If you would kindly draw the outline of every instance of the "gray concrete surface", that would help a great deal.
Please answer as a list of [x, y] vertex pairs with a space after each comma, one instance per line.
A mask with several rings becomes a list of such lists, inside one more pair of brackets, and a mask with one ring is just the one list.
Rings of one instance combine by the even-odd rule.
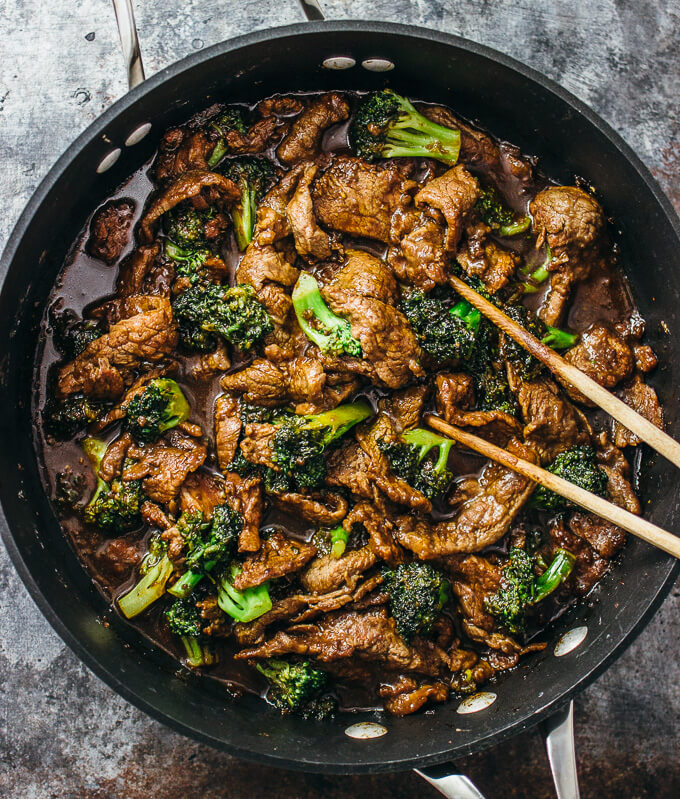
[[[434, 797], [435, 792], [411, 774], [353, 778], [308, 776], [251, 766], [177, 736], [128, 705], [83, 667], [52, 631], [26, 593], [0, 545], [0, 796], [27, 799], [160, 799], [239, 799], [319, 797], [342, 799], [359, 794], [399, 797]], [[410, 22], [464, 35], [508, 53], [553, 77], [589, 104], [617, 128], [646, 161], [680, 211], [680, 5], [677, 0], [321, 0], [329, 18], [356, 18]], [[0, 229], [1, 246], [34, 188], [69, 142], [126, 89], [112, 9], [108, 0], [6, 0], [0, 3], [0, 187], [3, 199]], [[578, 700], [576, 724], [583, 797], [661, 799], [680, 796], [678, 655], [680, 595], [677, 586], [656, 617], [624, 657]], [[263, 0], [139, 0], [135, 3], [146, 67], [149, 74], [192, 51], [240, 33], [301, 20], [296, 0], [268, 3]], [[538, 733], [528, 733], [493, 751], [459, 763], [490, 797], [552, 797], [549, 776]]]

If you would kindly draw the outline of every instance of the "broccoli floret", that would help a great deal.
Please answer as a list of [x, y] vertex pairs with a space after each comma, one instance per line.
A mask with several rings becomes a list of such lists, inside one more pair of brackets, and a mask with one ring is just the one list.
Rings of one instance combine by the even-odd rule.
[[322, 695], [327, 686], [327, 675], [307, 661], [293, 663], [277, 659], [269, 659], [257, 664], [256, 668], [264, 675], [270, 685], [266, 698], [283, 713], [292, 713], [306, 719], [321, 720], [334, 712], [336, 704], [332, 697]]
[[453, 302], [454, 294], [436, 289], [428, 294], [421, 291], [413, 291], [402, 300], [401, 307], [423, 349], [439, 364], [449, 360], [466, 361], [470, 359], [476, 346], [481, 322], [481, 313], [465, 301]]
[[178, 599], [166, 610], [165, 614], [170, 630], [180, 637], [185, 648], [187, 664], [193, 668], [209, 666], [217, 662], [217, 658], [210, 645], [203, 635], [200, 614], [194, 602], [190, 599]]
[[459, 157], [461, 138], [460, 131], [441, 126], [431, 121], [417, 111], [410, 101], [391, 90], [387, 89], [368, 95], [360, 104], [354, 116], [350, 129], [350, 143], [356, 155], [370, 162], [381, 158], [404, 157], [424, 157], [436, 159], [450, 165], [455, 164]]
[[233, 207], [232, 214], [235, 236], [239, 250], [244, 250], [252, 240], [256, 221], [257, 207], [260, 201], [271, 185], [275, 176], [273, 165], [268, 159], [250, 156], [227, 160], [220, 166], [220, 171], [238, 185], [241, 189], [241, 201]]
[[100, 465], [108, 446], [106, 442], [90, 437], [84, 440], [83, 448], [92, 465], [97, 476], [97, 484], [94, 494], [83, 511], [84, 520], [104, 532], [118, 534], [128, 531], [139, 525], [141, 521], [140, 508], [144, 498], [140, 481], [124, 481], [117, 479], [108, 484], [100, 478], [98, 474]]
[[[588, 445], [577, 445], [557, 455], [547, 469], [554, 474], [586, 490], [599, 496], [605, 496], [607, 487], [607, 477], [604, 471], [598, 466], [594, 449]], [[530, 503], [532, 507], [555, 512], [564, 510], [571, 505], [569, 501], [542, 486], [538, 486], [531, 497]]]
[[190, 407], [178, 384], [174, 380], [166, 378], [157, 378], [150, 381], [142, 392], [135, 394], [125, 406], [124, 426], [139, 443], [148, 443], [156, 441], [161, 435], [187, 419], [190, 413]]
[[141, 564], [139, 570], [141, 578], [131, 590], [117, 600], [119, 608], [126, 618], [131, 618], [139, 614], [162, 596], [165, 592], [166, 584], [173, 572], [174, 567], [167, 554], [168, 543], [161, 537], [160, 533], [156, 533], [150, 540], [148, 551]]
[[90, 343], [103, 335], [105, 331], [103, 323], [98, 320], [90, 320], [80, 319], [75, 312], [70, 309], [66, 309], [60, 313], [50, 312], [50, 322], [52, 330], [52, 340], [55, 347], [66, 360], [72, 360], [85, 350]]
[[42, 413], [45, 432], [51, 437], [57, 440], [64, 441], [72, 438], [79, 432], [101, 416], [107, 408], [107, 404], [95, 402], [81, 395], [72, 395], [60, 400], [52, 398], [46, 405]]
[[74, 473], [70, 465], [66, 465], [64, 469], [57, 473], [56, 478], [54, 501], [64, 512], [73, 512], [81, 501], [86, 485], [85, 477], [80, 473]]
[[484, 223], [502, 236], [513, 236], [526, 231], [531, 225], [530, 217], [526, 215], [519, 217], [510, 209], [505, 206], [496, 187], [482, 188], [482, 193], [474, 207]]
[[394, 618], [398, 632], [407, 643], [415, 635], [427, 634], [451, 597], [450, 585], [447, 579], [430, 565], [418, 560], [408, 564], [401, 564], [392, 570], [386, 568], [382, 572], [384, 586], [389, 594], [390, 615]]
[[[540, 318], [530, 313], [528, 309], [520, 305], [504, 305], [503, 310], [511, 319], [531, 333], [541, 341], [554, 349], [565, 349], [574, 345], [578, 339], [578, 335], [558, 328], [546, 325]], [[501, 356], [506, 360], [512, 363], [515, 369], [523, 380], [528, 381], [535, 379], [542, 370], [542, 364], [513, 339], [505, 334], [501, 352]]]
[[241, 567], [237, 563], [233, 563], [219, 576], [216, 582], [217, 588], [217, 599], [219, 607], [228, 615], [239, 622], [249, 622], [261, 616], [272, 608], [272, 602], [269, 592], [269, 581], [260, 585], [240, 591], [233, 587], [233, 580], [241, 572]]
[[324, 354], [341, 355], [345, 354], [361, 358], [362, 350], [360, 342], [352, 336], [350, 323], [333, 313], [324, 302], [317, 280], [310, 273], [302, 272], [292, 294], [293, 304], [299, 325], [309, 339], [315, 343]]
[[[392, 442], [379, 441], [378, 446], [386, 455], [395, 474], [431, 500], [444, 495], [454, 476], [447, 467], [448, 459], [453, 442], [428, 430], [417, 428], [403, 433], [400, 441]], [[439, 451], [436, 455], [430, 456], [431, 451], [438, 447]]]
[[330, 445], [357, 424], [369, 417], [373, 412], [370, 405], [362, 400], [349, 404], [341, 405], [334, 409], [315, 415], [299, 415], [289, 414], [273, 422], [277, 425], [272, 444], [273, 460], [279, 468], [270, 477], [270, 481], [276, 485], [271, 490], [279, 491], [317, 487], [322, 484], [326, 474], [325, 451]]
[[205, 211], [200, 211], [190, 206], [184, 205], [167, 212], [164, 217], [166, 237], [180, 248], [194, 248], [205, 244], [205, 223], [213, 218], [215, 213], [212, 208]]
[[246, 123], [243, 109], [236, 107], [227, 107], [216, 116], [209, 121], [212, 129], [218, 138], [217, 142], [208, 160], [208, 165], [211, 169], [215, 167], [227, 153], [229, 148], [226, 139], [229, 132], [235, 131], [241, 134], [246, 134], [248, 129]]
[[165, 246], [165, 255], [175, 262], [175, 272], [178, 276], [188, 278], [192, 285], [199, 281], [203, 277], [202, 272], [202, 268], [210, 254], [207, 249], [194, 247], [182, 247], [170, 241], [166, 241]]
[[243, 517], [226, 504], [214, 508], [212, 522], [204, 524], [202, 516], [195, 522], [181, 530], [186, 542], [185, 550], [186, 554], [185, 563], [187, 570], [177, 582], [169, 589], [169, 593], [181, 598], [188, 596], [203, 578], [208, 573], [218, 566], [227, 562], [234, 554], [239, 535], [243, 526]]
[[243, 284], [229, 288], [215, 284], [207, 286], [193, 286], [178, 297], [173, 304], [173, 311], [180, 324], [180, 335], [184, 332], [184, 344], [193, 346], [198, 342], [198, 351], [205, 351], [206, 342], [205, 335], [217, 334], [227, 341], [245, 351], [249, 350], [274, 328], [271, 319], [264, 306], [255, 298], [254, 290], [251, 285]]
[[541, 601], [564, 581], [572, 571], [575, 560], [574, 556], [566, 550], [558, 549], [551, 564], [545, 572], [537, 578], [535, 574], [536, 558], [520, 548], [511, 548], [509, 558], [504, 568], [500, 587], [495, 594], [485, 597], [484, 603], [486, 611], [494, 615], [512, 634], [522, 634], [526, 628], [526, 612], [529, 607]]

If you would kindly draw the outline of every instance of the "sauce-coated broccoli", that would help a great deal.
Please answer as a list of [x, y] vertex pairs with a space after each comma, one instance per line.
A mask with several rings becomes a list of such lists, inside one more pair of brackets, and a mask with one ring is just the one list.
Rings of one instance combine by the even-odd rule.
[[455, 296], [451, 291], [437, 289], [427, 294], [421, 291], [413, 291], [403, 298], [401, 308], [422, 347], [438, 364], [449, 360], [458, 361], [466, 361], [470, 359], [476, 346], [482, 320], [480, 312], [464, 300], [454, 302]]
[[183, 345], [205, 352], [210, 343], [205, 338], [214, 334], [247, 352], [274, 328], [271, 319], [265, 308], [256, 298], [253, 287], [244, 283], [230, 288], [215, 284], [207, 286], [193, 286], [179, 296], [173, 304], [173, 312], [180, 323], [180, 334], [183, 338]]
[[105, 334], [104, 324], [100, 320], [80, 319], [75, 312], [69, 309], [59, 312], [50, 312], [50, 323], [52, 331], [52, 342], [61, 355], [67, 360], [74, 360], [93, 341]]
[[205, 211], [201, 211], [190, 206], [182, 205], [167, 212], [164, 217], [165, 230], [167, 238], [180, 248], [193, 248], [206, 244], [205, 233], [205, 223], [214, 217], [215, 211], [211, 208]]
[[268, 659], [255, 666], [265, 677], [270, 685], [266, 698], [283, 713], [292, 713], [306, 719], [320, 720], [334, 713], [336, 704], [332, 697], [323, 694], [328, 682], [326, 673], [314, 667], [309, 661], [289, 662], [278, 659]]
[[214, 508], [212, 520], [208, 523], [203, 523], [203, 517], [181, 530], [185, 543], [185, 563], [187, 570], [168, 591], [178, 597], [187, 597], [207, 573], [211, 572], [216, 567], [227, 562], [234, 554], [239, 535], [243, 526], [243, 517], [226, 504]]
[[431, 121], [417, 111], [409, 100], [388, 89], [369, 94], [360, 104], [354, 116], [350, 129], [350, 143], [356, 155], [370, 162], [381, 158], [404, 157], [428, 157], [453, 165], [458, 161], [461, 140], [460, 131], [441, 126]]
[[509, 557], [504, 569], [501, 584], [496, 593], [485, 598], [484, 604], [487, 611], [493, 615], [513, 634], [522, 634], [526, 628], [526, 612], [529, 607], [541, 601], [559, 586], [571, 573], [575, 560], [574, 556], [566, 550], [558, 549], [550, 565], [539, 577], [535, 575], [536, 558], [520, 548], [515, 547], [510, 550]]
[[240, 251], [244, 250], [252, 240], [256, 221], [257, 209], [258, 204], [273, 182], [275, 175], [273, 165], [268, 159], [249, 156], [225, 160], [220, 167], [220, 171], [240, 187], [241, 191], [241, 201], [233, 207], [232, 216], [236, 241]]
[[[577, 445], [557, 455], [550, 465], [546, 467], [552, 473], [586, 490], [599, 496], [605, 496], [607, 487], [607, 478], [605, 472], [598, 466], [594, 449], [588, 445]], [[542, 486], [538, 486], [531, 497], [530, 503], [533, 507], [554, 512], [562, 511], [570, 505], [569, 501]]]
[[[511, 319], [527, 330], [544, 343], [554, 349], [566, 349], [572, 347], [578, 340], [578, 335], [546, 324], [522, 305], [505, 305], [502, 309]], [[527, 381], [535, 379], [540, 373], [543, 367], [541, 363], [519, 344], [506, 335], [503, 340], [501, 351], [502, 357], [511, 363], [521, 378]]]
[[248, 128], [245, 120], [244, 110], [237, 107], [227, 107], [210, 121], [210, 125], [213, 131], [218, 138], [217, 142], [208, 160], [208, 166], [212, 169], [218, 164], [227, 153], [229, 148], [226, 139], [229, 132], [235, 131], [241, 134], [245, 134]]
[[141, 521], [140, 508], [144, 498], [140, 481], [123, 481], [115, 478], [109, 485], [99, 477], [98, 471], [107, 448], [106, 442], [90, 437], [84, 440], [83, 448], [92, 465], [97, 476], [97, 484], [94, 494], [83, 511], [83, 517], [86, 522], [95, 526], [103, 532], [118, 534], [128, 531], [139, 525]]
[[269, 582], [240, 591], [233, 586], [233, 580], [241, 572], [241, 567], [234, 562], [216, 579], [218, 606], [228, 615], [237, 621], [243, 623], [251, 621], [261, 616], [272, 608], [272, 602], [269, 592]]
[[75, 394], [60, 400], [54, 398], [50, 399], [43, 410], [43, 421], [46, 434], [57, 440], [64, 441], [72, 438], [79, 432], [101, 416], [107, 408], [107, 404], [96, 402], [82, 395]]
[[197, 668], [211, 665], [217, 662], [217, 658], [210, 645], [202, 633], [201, 617], [195, 603], [189, 598], [184, 599], [178, 599], [166, 610], [165, 614], [170, 630], [181, 638], [186, 651], [186, 663], [193, 668]]
[[310, 273], [302, 272], [292, 294], [293, 304], [299, 325], [307, 337], [316, 344], [324, 354], [341, 355], [345, 354], [361, 358], [362, 351], [360, 342], [352, 336], [350, 323], [332, 312], [323, 300], [317, 280]]
[[322, 484], [326, 473], [325, 452], [328, 447], [357, 424], [368, 418], [373, 412], [370, 405], [363, 400], [339, 406], [334, 409], [313, 415], [301, 415], [289, 414], [274, 420], [277, 427], [272, 444], [272, 453], [277, 469], [271, 477], [273, 481], [282, 484], [273, 486], [271, 490], [284, 491], [293, 487], [297, 489], [314, 488]]
[[165, 593], [167, 583], [173, 572], [174, 568], [167, 554], [168, 543], [161, 537], [160, 533], [155, 533], [149, 543], [148, 551], [141, 564], [139, 570], [141, 578], [128, 592], [118, 599], [118, 607], [126, 618], [132, 618], [142, 612]]
[[451, 597], [449, 581], [431, 565], [418, 561], [407, 564], [400, 564], [394, 570], [384, 569], [382, 573], [385, 587], [389, 594], [390, 615], [394, 618], [398, 632], [407, 643], [414, 635], [427, 634]]
[[201, 280], [203, 276], [202, 269], [210, 253], [207, 249], [194, 247], [182, 247], [169, 240], [165, 242], [165, 255], [175, 262], [175, 272], [178, 276], [188, 278], [192, 285]]
[[[420, 427], [403, 433], [400, 441], [392, 442], [379, 441], [378, 445], [388, 459], [392, 470], [402, 479], [429, 499], [441, 497], [447, 490], [453, 478], [451, 471], [447, 468], [448, 460], [453, 441]], [[432, 451], [438, 448], [438, 452], [435, 456]]]
[[519, 217], [510, 209], [506, 207], [495, 187], [483, 188], [480, 196], [475, 205], [475, 209], [484, 223], [501, 236], [513, 236], [528, 230], [531, 224], [531, 218], [527, 215]]
[[166, 378], [157, 378], [150, 381], [142, 392], [135, 394], [125, 406], [124, 426], [139, 443], [148, 443], [156, 441], [161, 435], [187, 419], [190, 413], [189, 404], [176, 381]]

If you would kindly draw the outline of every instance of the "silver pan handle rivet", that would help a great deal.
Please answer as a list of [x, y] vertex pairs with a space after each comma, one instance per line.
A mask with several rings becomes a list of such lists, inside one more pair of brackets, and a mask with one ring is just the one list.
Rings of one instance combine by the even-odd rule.
[[586, 637], [588, 632], [587, 626], [580, 626], [566, 632], [560, 637], [554, 649], [554, 656], [561, 657], [569, 653], [582, 644]]
[[396, 65], [391, 61], [386, 59], [376, 58], [370, 58], [362, 61], [362, 67], [368, 71], [377, 72], [385, 72], [393, 70]]
[[125, 146], [129, 147], [134, 145], [141, 141], [148, 134], [152, 127], [151, 123], [144, 123], [131, 132], [125, 141]]
[[389, 731], [383, 725], [373, 722], [360, 722], [352, 725], [345, 729], [345, 734], [349, 737], [360, 740], [377, 738], [385, 735]]
[[107, 154], [101, 161], [97, 167], [96, 172], [100, 174], [106, 171], [112, 167], [117, 161], [121, 154], [121, 148], [117, 148]]
[[470, 714], [479, 712], [485, 709], [495, 702], [497, 698], [496, 694], [492, 692], [478, 692], [462, 701], [457, 709], [457, 714]]
[[343, 70], [353, 68], [356, 64], [356, 59], [349, 57], [337, 56], [326, 58], [322, 63], [323, 67], [330, 70]]

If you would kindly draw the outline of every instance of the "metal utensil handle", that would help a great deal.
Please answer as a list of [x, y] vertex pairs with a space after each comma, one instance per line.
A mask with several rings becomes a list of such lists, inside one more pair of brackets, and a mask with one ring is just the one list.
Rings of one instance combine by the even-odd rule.
[[132, 4], [132, 0], [113, 0], [113, 4], [123, 52], [127, 70], [129, 88], [131, 89], [143, 82], [145, 76]]
[[435, 775], [442, 769], [436, 767], [433, 769], [414, 769], [414, 772], [424, 779], [429, 783], [448, 799], [486, 799], [472, 782], [465, 776], [458, 774], [445, 774], [440, 777]]
[[575, 749], [573, 714], [574, 708], [572, 701], [566, 708], [555, 714], [542, 725], [547, 753], [558, 799], [580, 799]]

